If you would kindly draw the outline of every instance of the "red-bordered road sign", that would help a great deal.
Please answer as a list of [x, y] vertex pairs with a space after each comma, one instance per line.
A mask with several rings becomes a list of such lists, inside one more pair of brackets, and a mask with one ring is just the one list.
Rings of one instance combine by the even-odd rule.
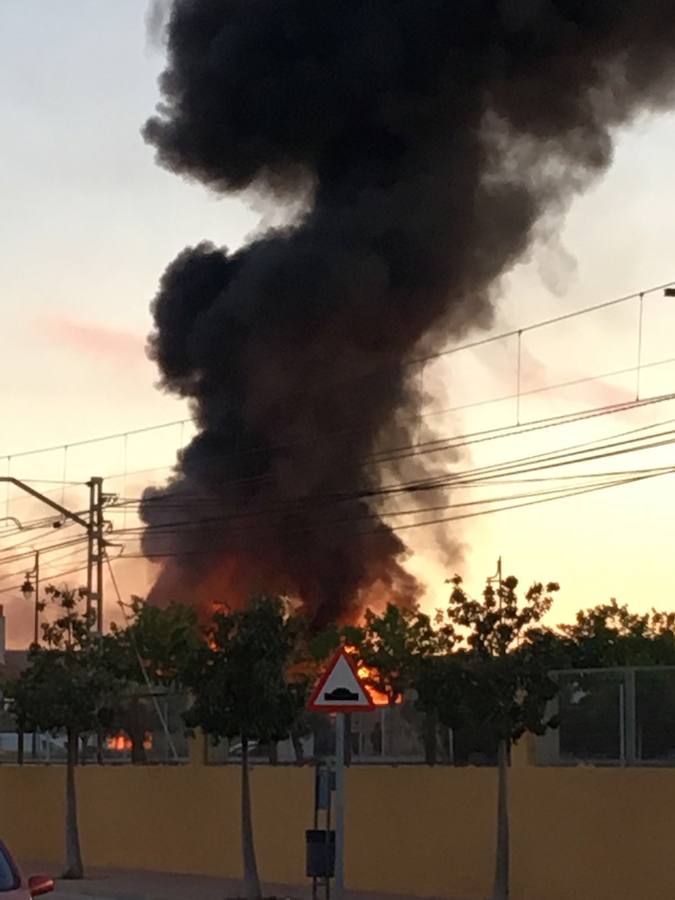
[[362, 712], [374, 709], [374, 704], [365, 686], [361, 680], [351, 659], [343, 647], [336, 652], [317, 683], [307, 704], [307, 709], [314, 712], [339, 713]]

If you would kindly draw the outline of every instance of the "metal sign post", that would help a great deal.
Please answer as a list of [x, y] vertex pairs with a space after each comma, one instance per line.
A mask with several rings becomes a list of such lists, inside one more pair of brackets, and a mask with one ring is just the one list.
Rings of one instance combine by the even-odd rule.
[[343, 900], [344, 890], [344, 819], [345, 799], [344, 795], [345, 783], [345, 713], [336, 713], [336, 782], [335, 805], [335, 875], [334, 896], [335, 900]]
[[335, 900], [344, 900], [345, 867], [344, 863], [345, 847], [345, 714], [372, 710], [374, 705], [351, 660], [342, 646], [336, 653], [316, 685], [306, 707], [311, 711], [318, 712], [335, 713], [336, 766], [335, 781], [335, 873], [334, 896]]

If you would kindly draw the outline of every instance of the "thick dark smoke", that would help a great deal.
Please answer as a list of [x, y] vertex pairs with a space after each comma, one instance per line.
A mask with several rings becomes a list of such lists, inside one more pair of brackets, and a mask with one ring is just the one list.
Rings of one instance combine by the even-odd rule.
[[281, 204], [305, 198], [304, 214], [288, 228], [270, 231], [234, 253], [207, 243], [184, 250], [165, 272], [153, 308], [156, 326], [149, 343], [165, 389], [191, 399], [199, 434], [181, 455], [174, 481], [165, 490], [146, 493], [144, 549], [152, 557], [169, 554], [154, 595], [240, 601], [252, 589], [284, 590], [299, 596], [317, 624], [352, 613], [366, 597], [387, 594], [404, 602], [417, 596], [420, 587], [404, 568], [406, 549], [402, 537], [387, 525], [376, 491], [383, 482], [420, 477], [420, 463], [373, 463], [378, 450], [412, 444], [419, 437], [420, 371], [408, 363], [471, 328], [489, 325], [496, 285], [576, 192], [611, 162], [613, 130], [642, 111], [670, 104], [675, 78], [675, 8], [671, 0], [174, 0], [168, 27], [168, 65], [161, 78], [162, 103], [143, 131], [162, 165], [223, 194], [251, 189]]

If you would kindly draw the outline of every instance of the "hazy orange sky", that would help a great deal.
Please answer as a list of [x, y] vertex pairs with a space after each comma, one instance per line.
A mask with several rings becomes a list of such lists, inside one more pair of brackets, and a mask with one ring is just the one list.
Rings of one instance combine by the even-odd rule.
[[[40, 0], [4, 0], [0, 7], [0, 129], [2, 202], [0, 272], [3, 325], [3, 365], [0, 394], [4, 416], [0, 457], [186, 418], [186, 406], [154, 389], [155, 372], [143, 353], [150, 322], [148, 306], [163, 268], [183, 246], [208, 238], [235, 248], [274, 214], [248, 198], [220, 199], [157, 168], [138, 131], [157, 101], [156, 77], [163, 64], [162, 50], [147, 42], [142, 4], [136, 0], [48, 4]], [[616, 596], [638, 609], [671, 604], [670, 514], [675, 500], [675, 482], [669, 478], [445, 526], [465, 545], [463, 559], [445, 560], [436, 534], [419, 528], [408, 535], [416, 553], [410, 564], [429, 584], [428, 606], [443, 601], [445, 576], [459, 570], [476, 590], [503, 554], [506, 569], [525, 579], [558, 579], [563, 587], [554, 618], [566, 619], [578, 608]], [[540, 244], [501, 285], [494, 328], [497, 333], [674, 279], [673, 227], [675, 116], [642, 119], [618, 136], [614, 168], [568, 211], [559, 240]], [[522, 386], [531, 389], [636, 365], [637, 304], [629, 304], [526, 335], [523, 346]], [[3, 462], [14, 476], [73, 481], [95, 474], [120, 477], [106, 481], [109, 490], [136, 497], [147, 480], [161, 481], [189, 428], [176, 428]], [[512, 393], [516, 381], [514, 340], [451, 357], [425, 374], [430, 412]], [[674, 403], [479, 445], [454, 465], [465, 468], [548, 450], [675, 418]], [[635, 395], [634, 374], [522, 399], [521, 421], [594, 407]], [[674, 356], [675, 302], [658, 295], [645, 301], [643, 362]], [[511, 401], [426, 419], [442, 434], [457, 434], [514, 423], [516, 409]], [[597, 471], [671, 464], [669, 447], [598, 463]], [[675, 378], [675, 364], [648, 370], [642, 377], [643, 397], [670, 391]], [[20, 640], [31, 614], [15, 590], [0, 597], [10, 611], [10, 639]], [[118, 564], [123, 592], [144, 592], [152, 574], [142, 563]], [[44, 513], [13, 494], [5, 499], [5, 513], [29, 519]], [[44, 565], [46, 576], [82, 559], [82, 552], [65, 549]], [[45, 486], [76, 506], [84, 501], [80, 490]], [[0, 587], [12, 587], [23, 560], [6, 565]], [[0, 534], [0, 554], [6, 558], [18, 537]], [[480, 488], [493, 496], [507, 488]]]

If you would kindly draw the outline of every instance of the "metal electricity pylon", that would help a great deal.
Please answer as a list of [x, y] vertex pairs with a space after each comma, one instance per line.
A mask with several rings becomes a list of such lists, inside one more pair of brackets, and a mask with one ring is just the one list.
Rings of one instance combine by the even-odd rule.
[[69, 519], [84, 528], [87, 534], [87, 610], [88, 616], [95, 609], [95, 628], [100, 634], [103, 629], [103, 568], [105, 547], [103, 510], [106, 502], [110, 497], [102, 492], [103, 480], [100, 476], [91, 477], [87, 484], [89, 488], [89, 514], [87, 519], [75, 511], [71, 510], [22, 481], [11, 476], [0, 476], [0, 483], [10, 484], [58, 512], [63, 517]]

